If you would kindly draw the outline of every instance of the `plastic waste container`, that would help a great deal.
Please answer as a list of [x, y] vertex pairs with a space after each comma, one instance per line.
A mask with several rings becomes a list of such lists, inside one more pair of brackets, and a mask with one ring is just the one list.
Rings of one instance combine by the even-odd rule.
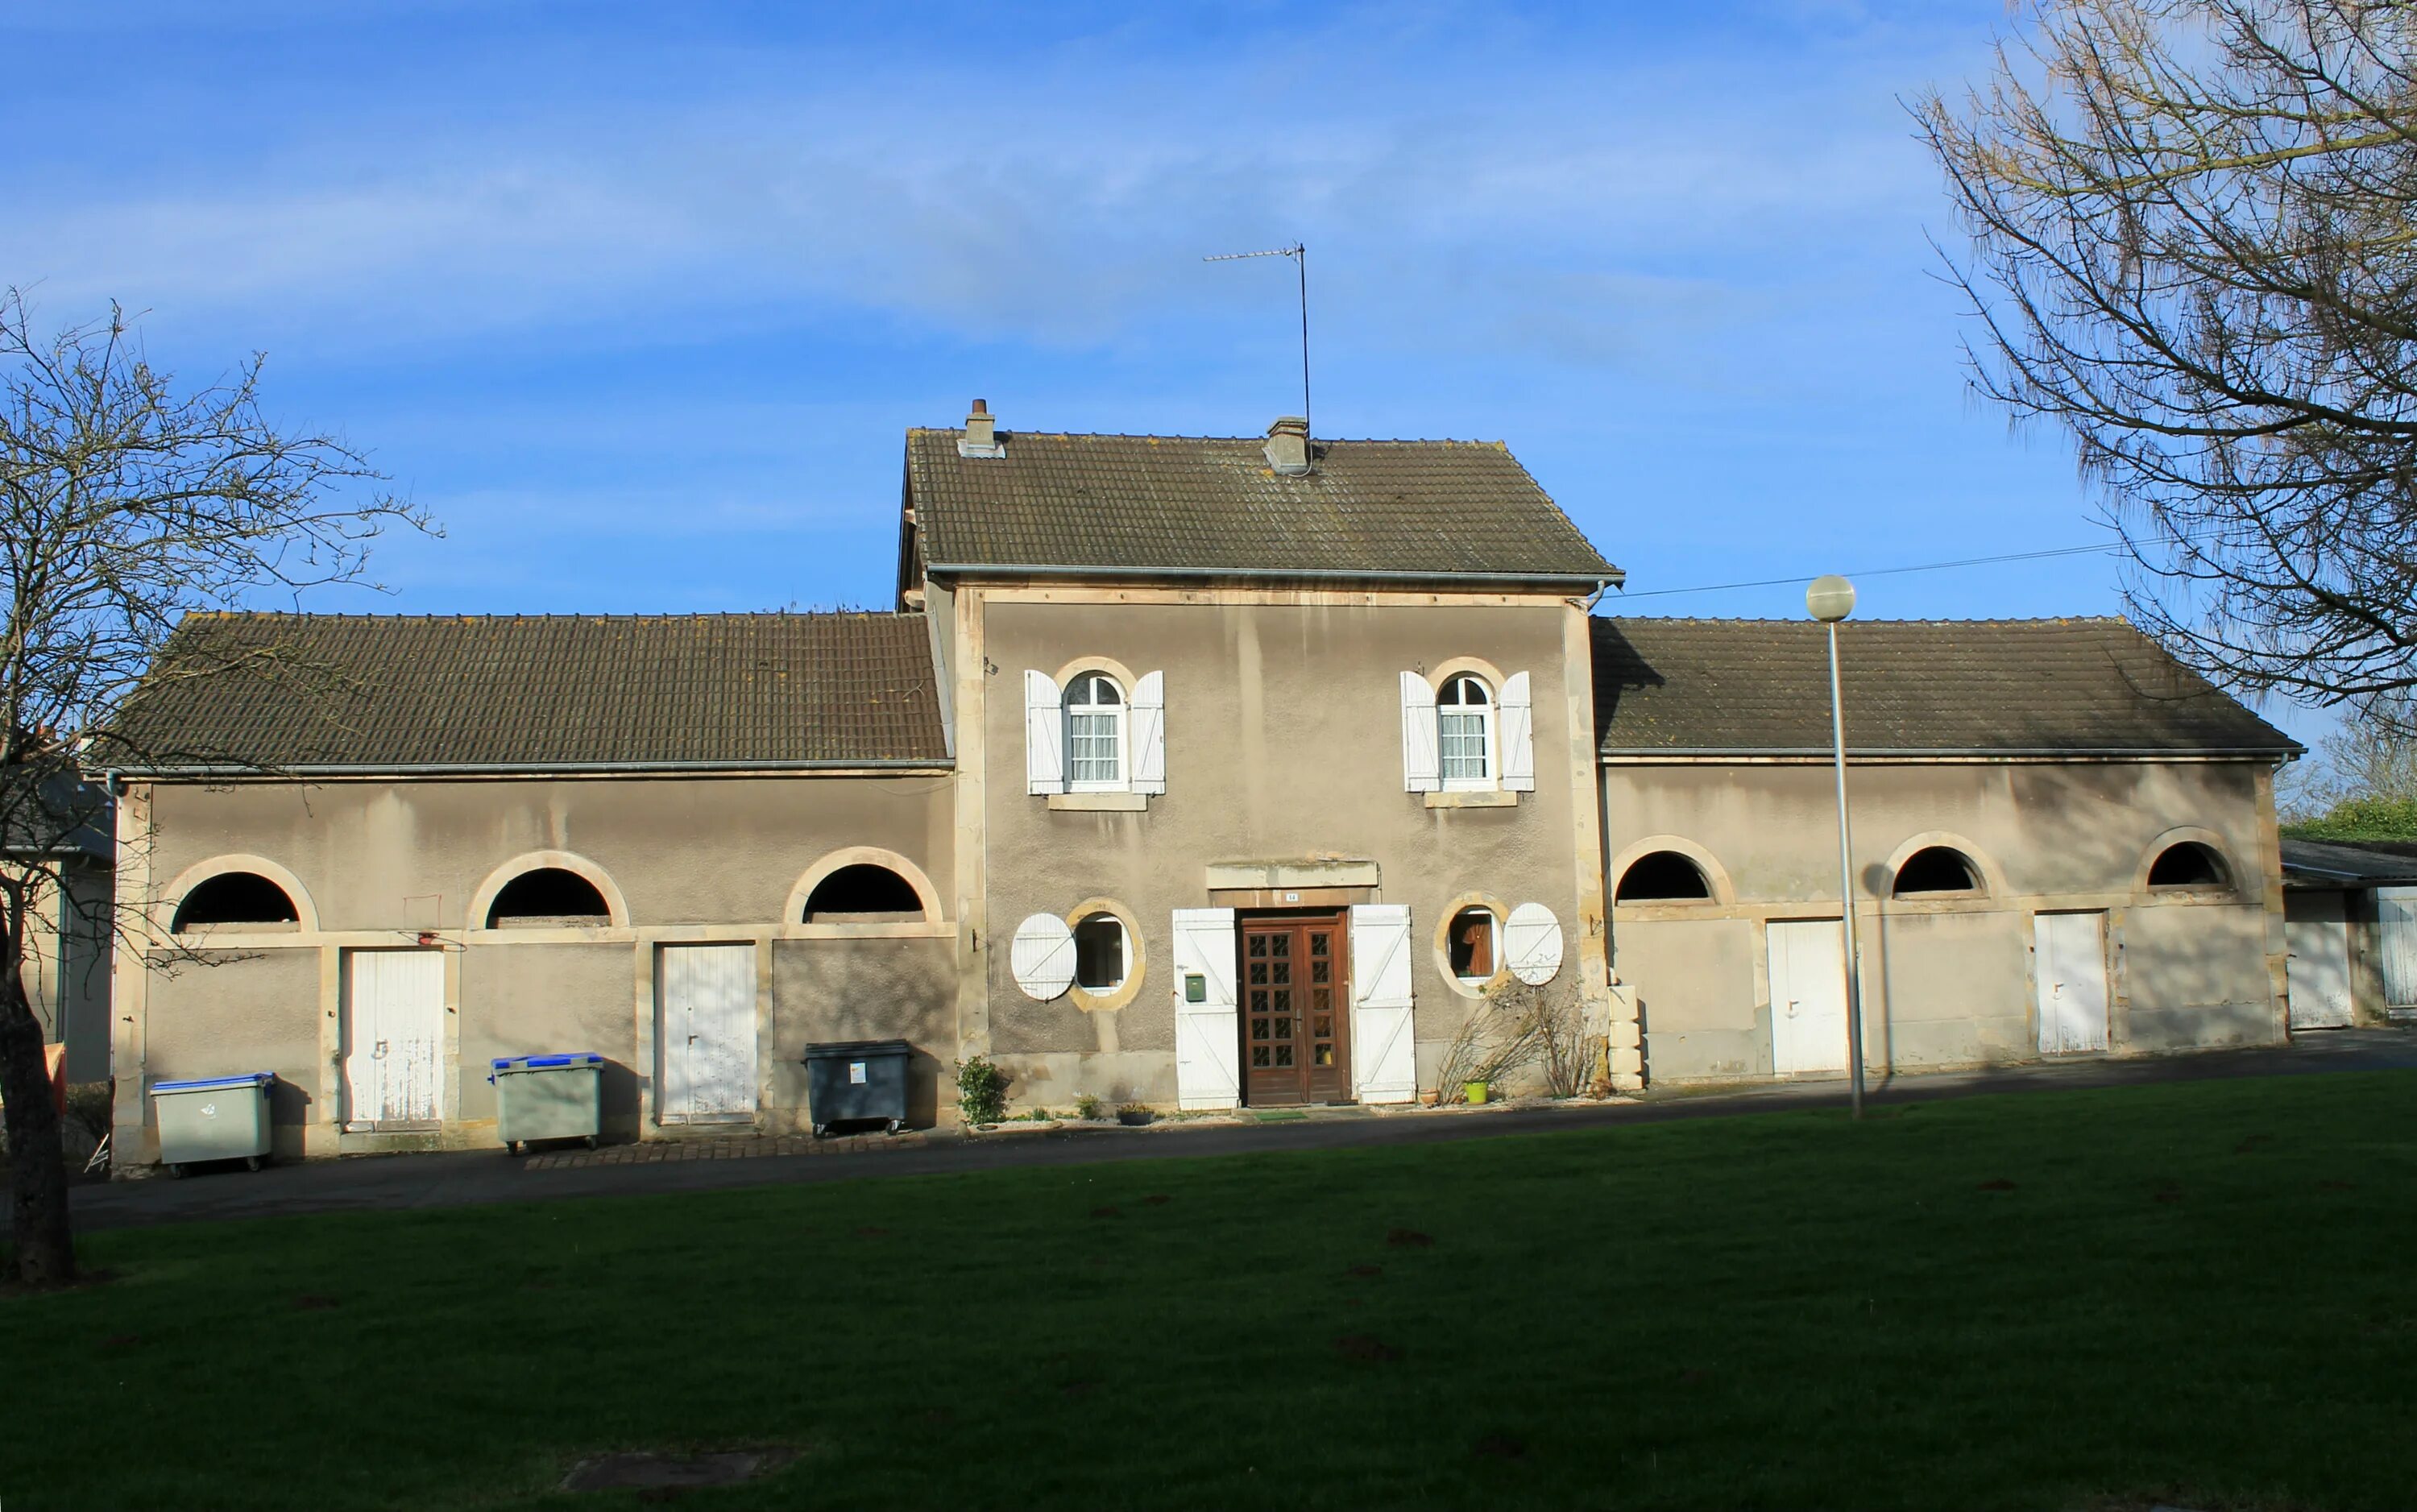
[[278, 1077], [272, 1072], [259, 1072], [153, 1083], [151, 1094], [162, 1160], [172, 1177], [183, 1177], [190, 1165], [207, 1161], [242, 1159], [251, 1171], [259, 1171], [271, 1157], [270, 1091]]
[[881, 1120], [892, 1135], [903, 1127], [907, 1115], [907, 1066], [912, 1049], [904, 1040], [874, 1040], [819, 1044], [807, 1047], [803, 1058], [808, 1069], [809, 1112], [813, 1134], [821, 1138], [836, 1123]]
[[580, 1139], [592, 1150], [599, 1144], [601, 1124], [600, 1081], [604, 1057], [592, 1051], [494, 1058], [489, 1081], [496, 1087], [498, 1133], [508, 1153], [521, 1153], [532, 1140]]

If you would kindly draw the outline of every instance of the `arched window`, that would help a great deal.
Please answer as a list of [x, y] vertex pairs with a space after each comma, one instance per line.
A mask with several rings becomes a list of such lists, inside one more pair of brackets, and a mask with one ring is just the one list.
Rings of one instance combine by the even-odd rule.
[[1491, 980], [1497, 972], [1497, 922], [1492, 911], [1483, 907], [1471, 907], [1461, 910], [1452, 921], [1447, 942], [1450, 967], [1454, 976], [1465, 983], [1483, 983]]
[[1069, 788], [1072, 791], [1119, 791], [1125, 787], [1125, 696], [1117, 682], [1103, 673], [1078, 674], [1068, 687], [1064, 698]]
[[190, 888], [180, 900], [172, 922], [171, 930], [180, 932], [199, 926], [299, 924], [299, 914], [292, 899], [278, 884], [255, 872], [230, 871], [211, 876]]
[[1129, 943], [1124, 923], [1113, 914], [1102, 912], [1087, 915], [1074, 926], [1072, 935], [1075, 950], [1075, 985], [1100, 996], [1111, 993], [1125, 985], [1129, 973]]
[[1927, 895], [1970, 893], [1981, 891], [1983, 885], [1978, 868], [1964, 854], [1949, 846], [1928, 846], [1915, 852], [1899, 868], [1893, 886], [1893, 896], [1902, 898]]
[[815, 884], [804, 905], [803, 923], [874, 923], [920, 921], [924, 915], [922, 902], [912, 885], [890, 868], [872, 863], [857, 863], [838, 868]]
[[1709, 900], [1712, 896], [1710, 885], [1700, 867], [1691, 857], [1675, 851], [1654, 851], [1635, 859], [1622, 875], [1615, 891], [1616, 903]]
[[1462, 674], [1448, 678], [1437, 694], [1437, 736], [1441, 785], [1446, 791], [1488, 789], [1494, 786], [1494, 701], [1485, 684], [1475, 675]]
[[524, 871], [501, 887], [488, 912], [484, 926], [490, 929], [542, 927], [552, 925], [581, 927], [601, 926], [610, 922], [610, 907], [593, 882], [567, 869], [547, 867]]
[[2151, 867], [2148, 881], [2151, 887], [2192, 888], [2197, 887], [2223, 887], [2230, 885], [2229, 867], [2212, 846], [2197, 841], [2181, 841], [2162, 851]]

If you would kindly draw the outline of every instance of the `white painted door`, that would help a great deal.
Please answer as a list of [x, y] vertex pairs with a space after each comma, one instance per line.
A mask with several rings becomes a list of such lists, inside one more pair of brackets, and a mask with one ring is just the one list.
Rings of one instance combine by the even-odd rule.
[[2057, 1054], [2106, 1050], [2107, 1046], [2107, 981], [2105, 913], [2038, 914], [2035, 917], [2034, 967], [2039, 1022], [2039, 1044], [2042, 1054]]
[[1230, 1109], [1239, 1104], [1239, 1026], [1236, 978], [1237, 948], [1235, 912], [1227, 908], [1173, 910], [1174, 989], [1178, 1106], [1184, 1110]]
[[1353, 1003], [1352, 1054], [1356, 1098], [1362, 1103], [1407, 1103], [1416, 1100], [1417, 1083], [1411, 963], [1412, 946], [1410, 908], [1401, 904], [1360, 904], [1349, 908], [1350, 964]]
[[342, 1038], [347, 1123], [357, 1127], [434, 1125], [442, 1119], [444, 994], [443, 953], [435, 949], [347, 951]]
[[1841, 922], [1828, 921], [1772, 921], [1768, 927], [1773, 1068], [1778, 1073], [1842, 1071], [1847, 1068], [1845, 955]]
[[2417, 887], [2379, 888], [2377, 895], [2379, 945], [2386, 1003], [2392, 1005], [2417, 1005]]
[[661, 949], [661, 1083], [656, 1114], [661, 1123], [747, 1122], [755, 1115], [757, 1082], [756, 950], [753, 945], [665, 945]]
[[2287, 922], [2289, 1024], [2293, 1030], [2349, 1027], [2353, 1021], [2351, 977], [2345, 895], [2334, 892], [2298, 895], [2292, 910], [2302, 915]]

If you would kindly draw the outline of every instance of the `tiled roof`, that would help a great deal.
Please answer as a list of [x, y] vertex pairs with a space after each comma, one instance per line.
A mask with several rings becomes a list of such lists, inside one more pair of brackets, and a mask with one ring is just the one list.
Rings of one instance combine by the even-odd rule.
[[906, 472], [926, 563], [963, 569], [1044, 567], [1147, 575], [1150, 570], [1411, 578], [1469, 575], [1601, 579], [1619, 576], [1501, 444], [1439, 441], [1336, 441], [1316, 443], [1315, 471], [1297, 476], [1273, 472], [1260, 438], [1196, 438], [1003, 432], [1004, 456], [962, 458], [957, 431], [915, 429], [907, 434]]
[[2364, 885], [2417, 882], [2417, 843], [2402, 841], [2322, 841], [2285, 838], [2281, 841], [2281, 858], [2286, 880], [2293, 884], [2314, 887], [2331, 884]]
[[[190, 615], [175, 630], [128, 715], [125, 766], [402, 767], [607, 767], [668, 764], [780, 764], [947, 760], [925, 621], [920, 614], [842, 612], [700, 615], [373, 616], [220, 613]], [[202, 675], [175, 677], [178, 668], [207, 669]]]
[[[2300, 748], [2290, 738], [2189, 671], [2121, 618], [2077, 618], [2025, 621], [1847, 621], [1839, 627], [1842, 695], [1848, 748], [1866, 752], [2094, 753], [2286, 752]], [[1597, 618], [1592, 625], [1597, 722], [1604, 754], [1829, 751], [1832, 742], [1827, 649], [1823, 626], [1808, 621]]]

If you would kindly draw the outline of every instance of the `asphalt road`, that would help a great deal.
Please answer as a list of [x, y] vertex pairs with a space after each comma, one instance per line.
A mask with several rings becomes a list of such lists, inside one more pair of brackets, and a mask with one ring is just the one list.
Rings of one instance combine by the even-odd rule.
[[[1122, 1129], [1115, 1126], [975, 1136], [935, 1133], [910, 1148], [538, 1168], [495, 1150], [351, 1157], [278, 1166], [255, 1174], [235, 1167], [172, 1180], [161, 1177], [79, 1186], [71, 1193], [80, 1230], [297, 1214], [409, 1209], [564, 1198], [717, 1189], [1040, 1166], [1432, 1142], [1845, 1103], [1843, 1081], [1778, 1084], [1707, 1094], [1657, 1094], [1638, 1100], [1380, 1114], [1351, 1109], [1280, 1123]], [[2349, 1030], [2302, 1036], [2286, 1047], [2129, 1060], [2099, 1060], [1894, 1078], [1871, 1088], [1875, 1103], [1912, 1102], [2002, 1092], [2097, 1087], [2345, 1071], [2417, 1068], [2417, 1034], [2395, 1030]]]

